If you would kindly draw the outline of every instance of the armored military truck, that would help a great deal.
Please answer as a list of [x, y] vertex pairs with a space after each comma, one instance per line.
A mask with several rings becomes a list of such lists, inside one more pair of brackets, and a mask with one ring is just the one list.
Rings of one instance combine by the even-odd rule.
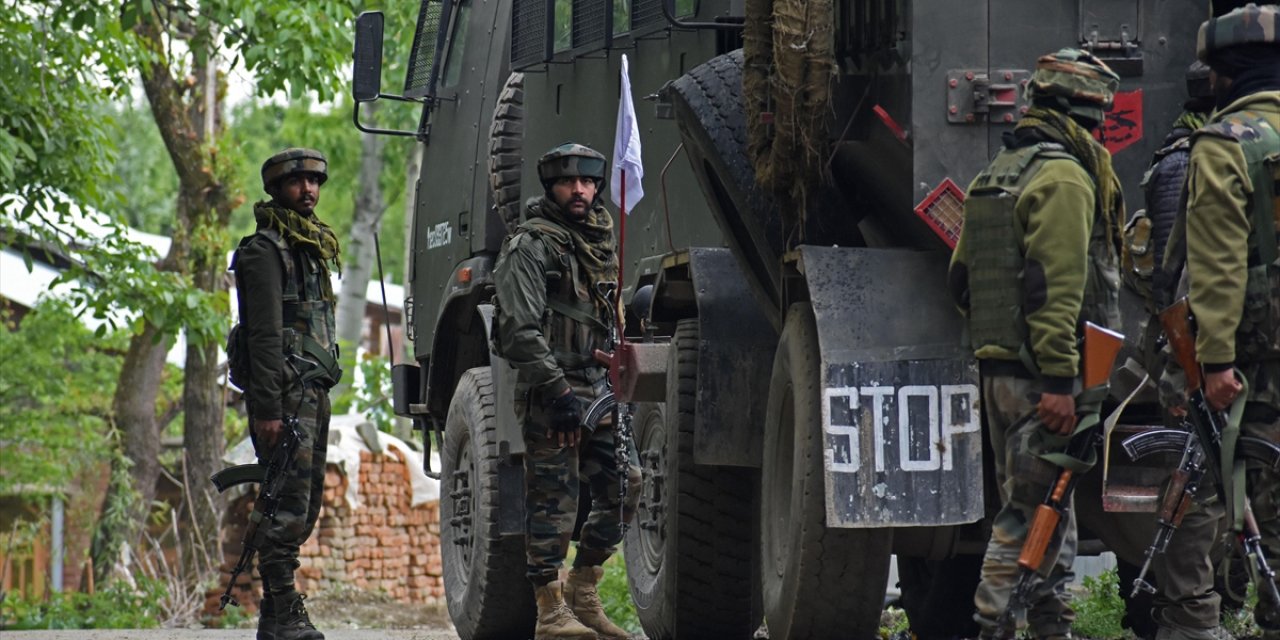
[[[977, 369], [943, 285], [949, 254], [960, 229], [964, 188], [993, 155], [1026, 107], [1022, 89], [1039, 55], [1068, 45], [1092, 50], [1122, 76], [1122, 87], [1102, 133], [1130, 199], [1183, 99], [1183, 71], [1193, 59], [1197, 25], [1219, 7], [1204, 0], [510, 0], [422, 0], [405, 87], [399, 95], [381, 94], [382, 16], [365, 13], [357, 28], [355, 90], [357, 127], [362, 103], [382, 98], [421, 102], [422, 118], [414, 134], [425, 148], [410, 249], [409, 313], [415, 364], [396, 370], [396, 412], [413, 420], [440, 455], [441, 530], [448, 609], [462, 638], [528, 637], [534, 618], [532, 593], [523, 577], [522, 439], [511, 408], [513, 369], [489, 350], [493, 262], [525, 199], [542, 194], [533, 163], [543, 151], [569, 140], [610, 154], [620, 91], [620, 57], [628, 55], [642, 139], [646, 197], [629, 211], [625, 249], [626, 333], [641, 351], [631, 406], [644, 484], [624, 552], [631, 592], [649, 638], [750, 637], [764, 619], [773, 638], [875, 637], [892, 554], [897, 554], [904, 605], [918, 637], [949, 637], [969, 629], [972, 594], [997, 495], [980, 431]], [[1096, 476], [1078, 490], [1079, 520], [1101, 538], [1082, 541], [1083, 552], [1108, 546], [1131, 558], [1146, 545], [1155, 493], [1120, 467], [1108, 494]]]

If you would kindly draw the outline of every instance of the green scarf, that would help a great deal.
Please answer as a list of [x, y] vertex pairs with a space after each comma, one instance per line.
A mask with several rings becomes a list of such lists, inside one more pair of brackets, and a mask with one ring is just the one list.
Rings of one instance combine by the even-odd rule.
[[1120, 182], [1112, 166], [1111, 155], [1086, 129], [1062, 112], [1044, 107], [1033, 106], [1019, 122], [1015, 129], [1033, 128], [1046, 137], [1064, 145], [1069, 153], [1079, 160], [1090, 175], [1094, 177], [1096, 185], [1096, 202], [1106, 228], [1109, 250], [1114, 250], [1121, 246], [1117, 220], [1125, 220], [1125, 210]]
[[289, 244], [309, 253], [324, 263], [328, 263], [336, 272], [341, 273], [340, 246], [333, 229], [313, 215], [305, 216], [295, 211], [281, 206], [273, 201], [262, 201], [254, 205], [255, 218], [259, 227], [273, 229], [282, 235]]
[[1178, 117], [1173, 124], [1173, 129], [1182, 128], [1194, 131], [1199, 129], [1205, 125], [1207, 121], [1207, 114], [1199, 112], [1189, 111], [1183, 111]]
[[602, 298], [596, 285], [600, 283], [616, 283], [618, 276], [618, 264], [612, 218], [604, 207], [598, 204], [592, 207], [586, 219], [580, 221], [569, 218], [556, 203], [544, 195], [529, 202], [527, 215], [528, 219], [544, 218], [567, 232], [568, 239], [561, 235], [557, 240], [572, 244], [577, 261], [588, 278], [589, 290], [598, 305], [610, 310], [610, 302]]

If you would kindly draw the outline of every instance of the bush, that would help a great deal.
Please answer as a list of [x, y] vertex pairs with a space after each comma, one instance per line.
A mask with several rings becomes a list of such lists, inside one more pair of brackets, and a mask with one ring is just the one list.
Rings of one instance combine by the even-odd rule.
[[598, 588], [605, 611], [612, 622], [634, 634], [641, 632], [641, 627], [629, 591], [625, 567], [621, 553], [613, 555], [603, 566], [605, 571]]
[[47, 600], [28, 601], [16, 593], [8, 592], [0, 603], [0, 629], [19, 630], [54, 629], [131, 629], [154, 628], [159, 626], [160, 603], [167, 595], [167, 590], [162, 581], [140, 577], [135, 588], [122, 581], [118, 581], [92, 595], [78, 592], [52, 593]]
[[1082, 637], [1101, 639], [1129, 638], [1128, 632], [1123, 629], [1121, 622], [1124, 615], [1125, 606], [1119, 592], [1119, 580], [1117, 572], [1114, 568], [1101, 574], [1097, 577], [1087, 576], [1083, 579], [1084, 590], [1071, 603], [1078, 617], [1074, 626], [1075, 634]]

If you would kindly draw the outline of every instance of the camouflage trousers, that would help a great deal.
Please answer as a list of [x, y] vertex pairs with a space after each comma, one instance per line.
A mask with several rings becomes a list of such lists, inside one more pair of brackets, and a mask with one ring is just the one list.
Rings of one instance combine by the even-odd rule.
[[[265, 529], [265, 540], [258, 552], [258, 568], [264, 584], [264, 590], [276, 594], [295, 590], [294, 572], [300, 565], [298, 557], [300, 547], [310, 536], [318, 518], [322, 503], [330, 412], [330, 402], [327, 389], [310, 386], [287, 394], [283, 403], [285, 413], [291, 413], [296, 406], [301, 440], [295, 458], [296, 464], [283, 488], [275, 520], [262, 525]], [[255, 450], [260, 463], [267, 464], [270, 453], [254, 439]]]
[[[1215, 499], [1189, 513], [1171, 540], [1167, 551], [1153, 562], [1159, 588], [1152, 617], [1163, 627], [1174, 629], [1208, 629], [1218, 625], [1221, 597], [1213, 591], [1214, 581], [1213, 567], [1207, 556], [1222, 530], [1231, 525], [1221, 520], [1225, 510], [1220, 501]], [[1250, 384], [1249, 394], [1241, 427], [1241, 434], [1280, 443], [1280, 362], [1272, 361], [1244, 365], [1240, 367]], [[1247, 488], [1272, 568], [1280, 562], [1280, 475], [1256, 461], [1248, 461]], [[1255, 613], [1264, 628], [1280, 631], [1280, 618], [1264, 601]], [[1179, 374], [1162, 376], [1161, 385], [1185, 385], [1185, 378]], [[1185, 402], [1176, 390], [1162, 388], [1162, 398]], [[1207, 480], [1203, 489], [1213, 490]], [[1227, 554], [1237, 553], [1233, 548]]]
[[[580, 532], [575, 566], [600, 565], [614, 553], [623, 536], [622, 523], [631, 521], [639, 497], [640, 471], [633, 446], [626, 472], [628, 485], [625, 510], [619, 500], [620, 475], [616, 465], [614, 429], [608, 424], [601, 425], [575, 447], [559, 447], [548, 435], [549, 416], [539, 403], [532, 403], [526, 407], [518, 407], [517, 415], [524, 414], [526, 506], [526, 534], [527, 578], [538, 587], [557, 579], [575, 528], [579, 507], [580, 483], [585, 481], [590, 488], [591, 510]], [[580, 393], [579, 397], [591, 397], [586, 393]], [[575, 392], [584, 391], [575, 386]]]
[[[1036, 509], [1042, 502], [1057, 478], [1058, 469], [1031, 450], [1030, 437], [1043, 426], [1036, 415], [1040, 383], [1034, 380], [1002, 375], [983, 375], [981, 404], [984, 429], [991, 444], [1002, 505], [992, 525], [992, 533], [982, 566], [981, 581], [975, 594], [976, 620], [983, 630], [983, 637], [992, 637], [998, 619], [1006, 609], [1020, 571], [1017, 561]], [[1050, 543], [1028, 602], [1027, 621], [1036, 638], [1068, 637], [1075, 617], [1065, 590], [1073, 575], [1072, 568], [1077, 548], [1077, 528], [1074, 509], [1070, 509]]]
[[[1280, 444], [1280, 361], [1272, 360], [1240, 367], [1250, 384], [1249, 395], [1241, 426], [1241, 434]], [[1265, 467], [1261, 461], [1248, 460], [1247, 465], [1247, 489], [1253, 511], [1262, 535], [1262, 543], [1271, 569], [1280, 568], [1280, 470]], [[1280, 611], [1276, 611], [1264, 600], [1259, 603], [1254, 615], [1260, 626], [1268, 632], [1267, 638], [1280, 637]]]

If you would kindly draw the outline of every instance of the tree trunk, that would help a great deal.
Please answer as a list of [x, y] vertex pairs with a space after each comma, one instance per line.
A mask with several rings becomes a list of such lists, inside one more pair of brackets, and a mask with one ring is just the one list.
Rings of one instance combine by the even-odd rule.
[[[166, 44], [156, 15], [145, 16], [134, 28], [141, 44], [153, 55], [140, 69], [143, 87], [155, 121], [180, 183], [174, 237], [161, 268], [191, 274], [197, 287], [209, 291], [220, 291], [224, 269], [221, 233], [238, 201], [217, 172], [210, 138], [220, 127], [216, 86], [216, 59], [199, 54], [194, 68], [197, 86], [189, 89], [179, 84], [172, 75]], [[108, 555], [121, 546], [114, 541], [137, 541], [155, 491], [160, 437], [156, 422], [156, 406], [167, 341], [155, 341], [159, 329], [148, 324], [133, 340], [122, 371], [115, 398], [116, 419], [121, 428], [124, 452], [133, 465], [130, 476], [142, 500], [129, 519], [103, 517], [102, 544], [94, 544], [106, 557], [95, 559], [103, 576], [117, 556]], [[222, 505], [217, 495], [207, 491], [206, 477], [220, 464], [223, 448], [223, 405], [217, 382], [217, 343], [203, 343], [189, 332], [183, 396], [185, 465], [182, 471], [188, 480], [184, 514], [184, 567], [204, 568], [192, 563], [201, 545], [215, 553]], [[112, 482], [112, 491], [127, 497], [128, 488]], [[193, 583], [204, 577], [203, 571], [185, 576]]]
[[[356, 352], [361, 339], [367, 301], [367, 289], [375, 268], [374, 236], [378, 231], [385, 206], [379, 179], [383, 168], [382, 151], [385, 139], [381, 136], [365, 133], [362, 137], [361, 166], [350, 237], [347, 246], [347, 259], [338, 296], [336, 314], [337, 336], [342, 349], [344, 369], [351, 372], [356, 361]], [[342, 384], [334, 392], [334, 397], [340, 397], [349, 387], [354, 375], [344, 375]], [[374, 102], [366, 106], [371, 115], [376, 114]], [[371, 344], [380, 344], [379, 336], [370, 336]]]
[[[120, 434], [120, 446], [123, 459], [117, 457], [113, 462], [115, 470], [103, 508], [102, 526], [96, 531], [92, 552], [96, 582], [106, 585], [121, 558], [121, 552], [126, 544], [135, 544], [142, 536], [160, 469], [159, 460], [160, 436], [157, 424], [156, 407], [167, 352], [170, 341], [159, 337], [157, 327], [147, 323], [141, 333], [133, 336], [123, 364], [113, 400], [113, 415]], [[119, 465], [128, 465], [128, 473], [120, 473]], [[175, 255], [176, 245], [170, 249], [169, 258]]]

